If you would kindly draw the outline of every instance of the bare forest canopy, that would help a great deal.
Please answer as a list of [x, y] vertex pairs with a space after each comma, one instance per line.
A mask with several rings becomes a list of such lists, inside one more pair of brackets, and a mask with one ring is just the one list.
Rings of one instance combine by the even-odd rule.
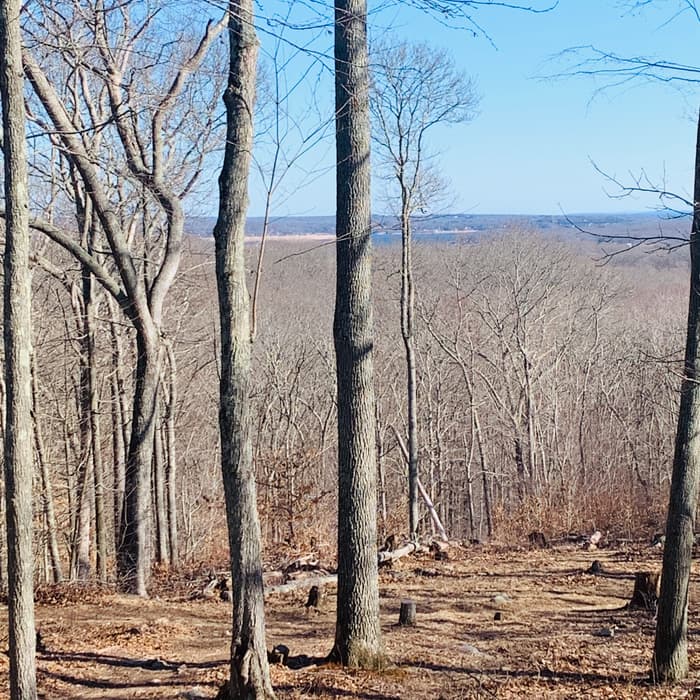
[[[632, 252], [602, 266], [598, 243], [563, 242], [531, 230], [517, 229], [471, 245], [418, 245], [415, 251], [417, 301], [416, 344], [419, 377], [422, 479], [451, 538], [487, 538], [490, 526], [495, 540], [514, 541], [537, 528], [548, 535], [594, 527], [633, 538], [662, 529], [671, 467], [687, 289], [685, 255], [676, 252], [680, 265], [668, 265], [669, 255]], [[250, 390], [255, 464], [265, 546], [317, 546], [324, 561], [332, 561], [335, 546], [336, 418], [335, 368], [331, 337], [335, 247], [275, 238], [269, 244], [270, 273], [262, 292]], [[160, 460], [177, 460], [175, 497], [163, 521], [177, 524], [182, 559], [224, 561], [225, 524], [219, 468], [217, 326], [213, 241], [190, 236], [162, 325], [173, 347], [167, 387], [176, 404], [158, 420]], [[80, 501], [76, 496], [81, 461], [78, 323], [62, 282], [38, 268], [34, 274], [34, 332], [36, 372], [36, 428], [48, 484], [52, 485], [60, 559], [77, 566], [81, 538], [75, 528]], [[375, 252], [377, 437], [380, 536], [402, 531], [406, 516], [405, 463], [397, 437], [405, 417], [400, 331], [397, 317], [399, 246], [378, 246]], [[103, 491], [110, 532], [120, 497], [111, 455], [123, 449], [122, 410], [133, 391], [135, 356], [133, 330], [110, 314], [105, 296], [98, 294], [95, 336], [99, 413], [105, 426], [100, 438], [105, 465]], [[38, 547], [47, 548], [52, 539], [41, 511], [37, 511]], [[54, 264], [70, 268], [65, 255], [46, 248]], [[50, 557], [38, 557], [45, 577], [51, 579]], [[250, 245], [248, 265], [252, 271], [257, 247]], [[156, 559], [167, 556], [167, 544], [157, 547]], [[431, 531], [427, 514], [421, 528]]]

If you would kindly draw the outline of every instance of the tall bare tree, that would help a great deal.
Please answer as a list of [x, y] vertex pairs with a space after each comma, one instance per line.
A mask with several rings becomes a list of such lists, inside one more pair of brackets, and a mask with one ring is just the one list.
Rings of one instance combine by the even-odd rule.
[[414, 330], [415, 322], [415, 290], [412, 247], [412, 218], [428, 211], [446, 191], [434, 168], [434, 156], [427, 141], [431, 129], [437, 125], [464, 122], [472, 118], [478, 101], [472, 81], [456, 67], [447, 53], [425, 44], [400, 43], [381, 43], [372, 52], [373, 75], [371, 108], [374, 121], [374, 137], [382, 157], [383, 173], [393, 186], [390, 191], [398, 201], [402, 244], [400, 310], [400, 326], [405, 351], [406, 373], [409, 534], [412, 539], [417, 538], [419, 519], [419, 468], [417, 370]]
[[376, 480], [375, 405], [373, 383], [373, 320], [371, 285], [371, 227], [369, 75], [366, 25], [367, 11], [366, 0], [336, 0], [335, 10], [336, 192], [336, 292], [334, 324], [338, 409], [338, 592], [335, 644], [330, 657], [350, 667], [376, 667], [381, 661], [376, 544]]
[[700, 183], [700, 119], [699, 115], [695, 159], [693, 219], [690, 240], [690, 283], [684, 368], [674, 456], [670, 498], [668, 511], [661, 585], [653, 660], [653, 676], [659, 681], [679, 681], [688, 673], [688, 597], [700, 468]]
[[249, 407], [249, 390], [251, 355], [250, 315], [244, 254], [245, 221], [248, 203], [248, 183], [253, 137], [253, 121], [258, 43], [253, 23], [253, 0], [231, 0], [228, 5], [228, 24], [230, 55], [228, 83], [224, 96], [227, 119], [227, 130], [224, 160], [219, 180], [220, 197], [218, 219], [214, 230], [221, 333], [220, 426], [222, 471], [225, 491], [232, 577], [234, 581], [233, 622], [229, 683], [225, 694], [232, 700], [240, 698], [273, 698], [266, 650], [261, 553], [261, 538], [256, 499], [256, 485], [252, 454]]
[[3, 124], [4, 186], [6, 221], [4, 260], [4, 332], [6, 403], [4, 457], [9, 589], [8, 601], [9, 621], [10, 690], [12, 700], [31, 700], [37, 697], [36, 681], [33, 585], [34, 565], [32, 533], [33, 438], [32, 433], [31, 356], [31, 304], [30, 299], [28, 181], [25, 126], [24, 82], [22, 72], [22, 44], [20, 30], [21, 3], [17, 0], [4, 0], [0, 4], [0, 92]]
[[[182, 200], [195, 184], [213, 127], [213, 118], [200, 120], [196, 129], [186, 129], [187, 115], [202, 114], [202, 87], [193, 87], [194, 77], [225, 22], [209, 23], [198, 41], [176, 49], [177, 41], [153, 51], [159, 62], [158, 71], [138, 58], [160, 38], [154, 25], [159, 9], [153, 8], [143, 15], [133, 5], [100, 0], [86, 10], [70, 1], [65, 7], [52, 7], [38, 18], [33, 29], [34, 41], [61, 41], [61, 56], [76, 84], [64, 100], [32, 52], [23, 52], [24, 68], [47, 118], [46, 129], [63, 155], [71, 164], [88, 196], [95, 223], [106, 240], [110, 255], [105, 261], [48, 221], [33, 220], [33, 225], [75, 256], [116, 300], [136, 331], [136, 366], [133, 411], [125, 470], [125, 500], [121, 521], [117, 563], [122, 588], [146, 596], [150, 568], [150, 474], [163, 350], [161, 339], [164, 305], [180, 263], [185, 218]], [[117, 166], [103, 163], [83, 134], [105, 128], [94, 108], [97, 100], [106, 102], [109, 123], [114, 125], [113, 142], [121, 152], [119, 178], [130, 184], [129, 192], [145, 203], [138, 211], [155, 212], [157, 245], [144, 240], [142, 250], [135, 250], [133, 228], [134, 199], [113, 206], [114, 193], [104, 173]], [[137, 74], [152, 88], [145, 94], [136, 94], [132, 77]], [[101, 82], [96, 92], [91, 79], [98, 75]]]

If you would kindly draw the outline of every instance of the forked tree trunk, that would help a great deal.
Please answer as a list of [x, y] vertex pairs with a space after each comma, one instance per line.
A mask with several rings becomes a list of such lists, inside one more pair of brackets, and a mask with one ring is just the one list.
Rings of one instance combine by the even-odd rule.
[[[102, 78], [126, 166], [167, 220], [160, 261], [153, 275], [144, 274], [144, 266], [150, 263], [134, 256], [119, 211], [105, 187], [94, 158], [84, 142], [71, 112], [30, 52], [22, 54], [24, 69], [54, 128], [65, 156], [78, 173], [109, 246], [109, 252], [117, 277], [87, 250], [49, 222], [36, 220], [33, 225], [48, 235], [89, 268], [100, 283], [118, 303], [136, 330], [137, 360], [131, 429], [125, 469], [125, 505], [122, 513], [117, 556], [117, 572], [120, 586], [127, 592], [145, 595], [150, 567], [149, 529], [150, 521], [150, 476], [160, 369], [160, 335], [164, 304], [177, 272], [182, 252], [184, 212], [178, 189], [171, 186], [168, 152], [173, 143], [164, 143], [164, 131], [190, 75], [197, 70], [224, 23], [208, 23], [204, 35], [192, 53], [185, 57], [161, 99], [148, 116], [147, 139], [138, 130], [146, 124], [130, 119], [133, 112], [123, 89], [125, 65], [121, 58], [132, 52], [111, 47], [110, 9], [98, 4], [91, 21], [86, 23], [103, 67], [92, 72]], [[121, 37], [125, 46], [134, 46], [149, 25], [151, 14], [132, 37]], [[131, 27], [128, 17], [122, 17], [125, 27]], [[113, 12], [130, 12], [122, 5]], [[197, 180], [194, 173], [190, 186]]]
[[688, 671], [688, 598], [700, 464], [700, 358], [698, 354], [700, 346], [700, 120], [699, 116], [696, 148], [693, 221], [690, 242], [690, 284], [685, 361], [675, 447], [670, 498], [667, 521], [660, 594], [652, 670], [655, 679], [662, 682], [675, 682], [684, 678]]
[[9, 588], [8, 602], [9, 626], [10, 695], [13, 700], [32, 700], [37, 697], [35, 658], [35, 637], [33, 591], [34, 560], [32, 548], [32, 509], [33, 449], [31, 411], [31, 316], [29, 254], [28, 185], [25, 130], [25, 110], [21, 52], [20, 16], [21, 4], [19, 0], [4, 0], [0, 5], [0, 92], [3, 125], [4, 183], [6, 218], [4, 260], [4, 331], [6, 406], [5, 442], [4, 446]]
[[228, 5], [229, 23], [230, 60], [227, 89], [224, 96], [227, 118], [227, 134], [223, 165], [219, 180], [220, 196], [218, 220], [214, 231], [221, 334], [220, 427], [222, 470], [226, 503], [232, 578], [234, 582], [230, 681], [218, 696], [232, 699], [273, 699], [265, 639], [260, 527], [257, 510], [255, 476], [252, 455], [249, 408], [249, 389], [251, 342], [244, 248], [245, 223], [248, 201], [247, 187], [253, 136], [253, 117], [258, 45], [253, 24], [253, 0], [231, 0]]
[[345, 666], [375, 668], [382, 663], [377, 572], [376, 529], [376, 464], [372, 351], [373, 345], [371, 282], [370, 154], [369, 83], [365, 0], [337, 0], [335, 4], [335, 67], [337, 195], [336, 234], [337, 275], [334, 326], [338, 406], [338, 586], [335, 643], [329, 657]]

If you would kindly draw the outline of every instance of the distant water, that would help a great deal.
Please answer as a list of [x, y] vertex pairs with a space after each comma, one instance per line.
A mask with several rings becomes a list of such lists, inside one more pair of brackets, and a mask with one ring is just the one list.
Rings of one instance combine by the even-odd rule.
[[[419, 233], [414, 232], [411, 239], [416, 243], [441, 244], [452, 244], [475, 243], [480, 239], [481, 232], [475, 231], [449, 231], [445, 232]], [[392, 232], [376, 232], [372, 234], [373, 245], [380, 246], [401, 245], [401, 237], [400, 233]]]

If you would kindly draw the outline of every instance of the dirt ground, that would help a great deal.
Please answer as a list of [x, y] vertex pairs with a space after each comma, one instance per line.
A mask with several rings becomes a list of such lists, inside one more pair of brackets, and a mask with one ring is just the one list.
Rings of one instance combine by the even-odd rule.
[[[635, 551], [605, 550], [587, 552], [573, 548], [536, 551], [498, 551], [477, 546], [453, 552], [449, 561], [409, 557], [397, 563], [392, 571], [381, 574], [381, 621], [384, 644], [392, 666], [383, 672], [351, 672], [323, 664], [322, 657], [330, 650], [333, 640], [335, 591], [327, 590], [321, 612], [308, 614], [303, 606], [307, 591], [270, 595], [267, 600], [268, 646], [285, 643], [290, 649], [293, 668], [273, 666], [272, 679], [279, 698], [366, 698], [370, 700], [492, 698], [663, 698], [700, 697], [700, 620], [696, 607], [700, 586], [698, 571], [694, 571], [691, 595], [691, 674], [687, 682], [675, 688], [652, 687], [647, 679], [655, 623], [648, 613], [623, 610], [632, 593], [634, 571], [661, 569], [661, 552], [647, 547]], [[38, 595], [37, 622], [46, 650], [37, 655], [40, 696], [50, 699], [212, 698], [225, 677], [230, 640], [230, 605], [222, 602], [189, 600], [182, 590], [148, 600], [91, 590], [68, 595], [56, 589]], [[417, 627], [407, 628], [396, 626], [401, 599], [417, 601]], [[6, 696], [8, 661], [5, 655], [0, 660], [0, 695]], [[584, 573], [595, 559], [599, 559], [608, 575], [596, 576]], [[0, 623], [0, 643], [7, 645], [6, 611]]]

